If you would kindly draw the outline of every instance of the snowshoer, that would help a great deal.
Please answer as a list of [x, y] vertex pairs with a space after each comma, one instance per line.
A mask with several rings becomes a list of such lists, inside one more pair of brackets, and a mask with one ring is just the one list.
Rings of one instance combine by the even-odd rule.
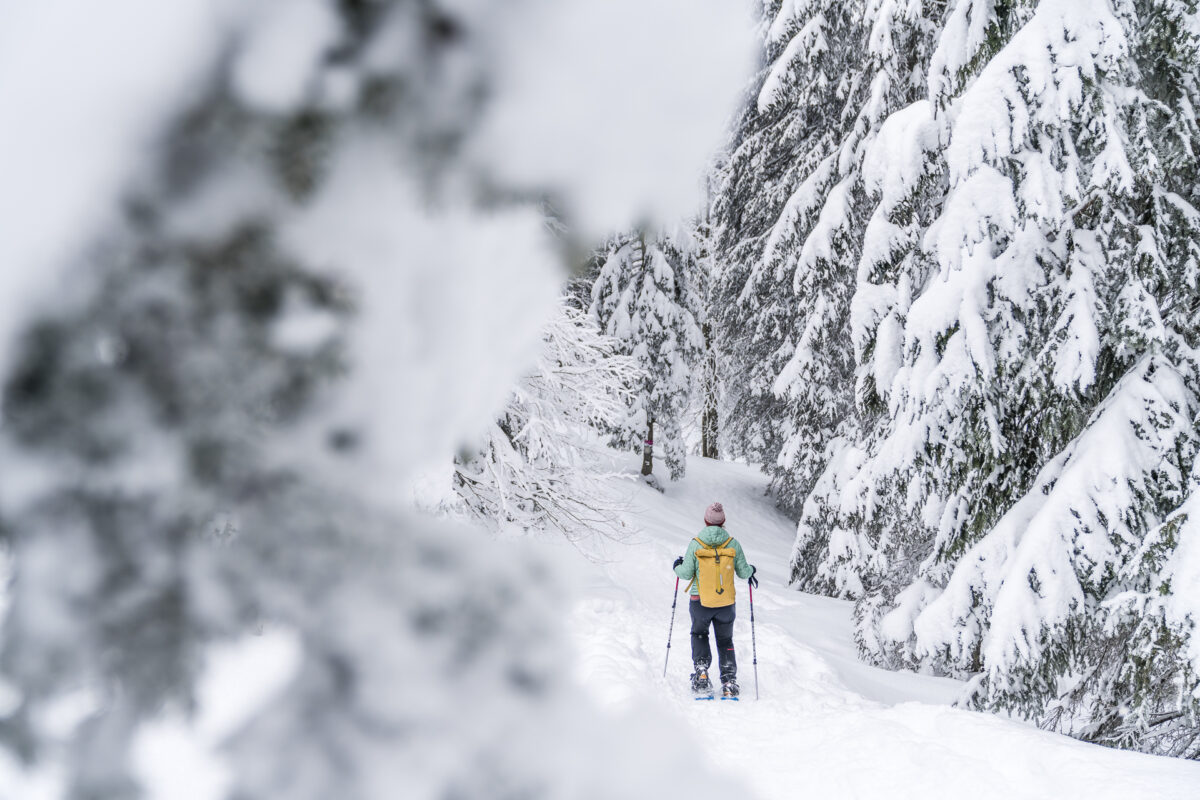
[[690, 542], [686, 554], [676, 559], [673, 566], [677, 577], [691, 580], [690, 588], [691, 642], [693, 663], [692, 688], [698, 697], [712, 697], [712, 685], [707, 674], [712, 659], [709, 641], [709, 626], [714, 628], [719, 661], [723, 698], [738, 697], [737, 670], [733, 641], [733, 627], [736, 614], [734, 576], [748, 580], [752, 586], [757, 587], [756, 568], [748, 563], [740, 543], [723, 528], [727, 517], [720, 502], [709, 505], [704, 514], [705, 528]]

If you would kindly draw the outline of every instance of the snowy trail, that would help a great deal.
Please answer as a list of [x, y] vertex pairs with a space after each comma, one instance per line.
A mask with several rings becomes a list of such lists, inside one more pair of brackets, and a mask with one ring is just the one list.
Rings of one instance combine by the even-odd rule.
[[[691, 459], [688, 477], [660, 494], [639, 483], [626, 485], [631, 511], [623, 518], [634, 534], [627, 544], [598, 543], [591, 546], [602, 561], [590, 564], [579, 557], [579, 592], [569, 621], [578, 653], [577, 675], [601, 703], [618, 712], [635, 704], [661, 705], [691, 725], [698, 758], [716, 759], [715, 768], [734, 770], [757, 798], [784, 798], [1053, 798], [1190, 800], [1200, 795], [1200, 764], [1113, 750], [1050, 734], [1020, 722], [948, 707], [961, 689], [957, 681], [872, 668], [857, 661], [850, 635], [849, 603], [802, 594], [786, 588], [786, 567], [795, 528], [763, 496], [765, 478], [747, 466]], [[669, 564], [697, 531], [704, 507], [715, 500], [725, 504], [730, 532], [739, 538], [762, 581], [755, 598], [761, 701], [755, 703], [749, 613], [744, 583], [739, 582], [736, 639], [742, 702], [694, 702], [686, 688], [690, 664], [687, 599], [681, 585], [668, 677], [661, 678], [674, 579]]]

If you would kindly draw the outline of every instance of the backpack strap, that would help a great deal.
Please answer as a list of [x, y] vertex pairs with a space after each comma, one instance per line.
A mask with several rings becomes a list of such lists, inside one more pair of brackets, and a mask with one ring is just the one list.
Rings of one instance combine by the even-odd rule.
[[[685, 589], [685, 592], [690, 593], [690, 589], [696, 582], [697, 578], [694, 576]], [[708, 546], [697, 537], [694, 537], [694, 541], [695, 541], [702, 547], [707, 548]]]
[[726, 548], [733, 541], [733, 537], [731, 535], [723, 544], [718, 547], [722, 548]]

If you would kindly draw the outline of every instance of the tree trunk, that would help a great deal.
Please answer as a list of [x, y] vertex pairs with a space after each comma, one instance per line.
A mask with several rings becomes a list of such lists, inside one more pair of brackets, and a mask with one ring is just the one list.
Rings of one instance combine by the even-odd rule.
[[651, 475], [653, 466], [653, 445], [654, 423], [652, 417], [649, 421], [649, 426], [648, 433], [643, 445], [643, 462], [641, 472], [642, 475]]
[[702, 430], [702, 457], [713, 459], [718, 459], [717, 438], [717, 411], [715, 407], [709, 405], [706, 397], [706, 406], [703, 413], [701, 422]]
[[718, 417], [716, 375], [715, 354], [712, 344], [711, 324], [706, 323], [703, 327], [706, 352], [704, 396], [704, 405], [701, 421], [702, 445], [701, 457], [718, 459], [717, 435], [718, 429]]

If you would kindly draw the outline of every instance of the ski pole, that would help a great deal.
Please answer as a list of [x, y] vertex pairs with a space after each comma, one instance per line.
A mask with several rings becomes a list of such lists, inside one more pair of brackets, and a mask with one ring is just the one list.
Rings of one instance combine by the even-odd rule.
[[753, 602], [753, 585], [749, 587], [749, 600], [751, 615], [752, 647], [753, 662], [755, 682], [755, 696], [756, 702], [759, 698], [756, 647]]
[[677, 576], [675, 584], [675, 591], [672, 605], [671, 620], [668, 636], [667, 644], [666, 657], [664, 661], [664, 669], [663, 676], [665, 677], [667, 673], [667, 664], [669, 658], [671, 643], [671, 639], [673, 632], [673, 623], [675, 616], [676, 607], [678, 596], [678, 591], [679, 579]]

